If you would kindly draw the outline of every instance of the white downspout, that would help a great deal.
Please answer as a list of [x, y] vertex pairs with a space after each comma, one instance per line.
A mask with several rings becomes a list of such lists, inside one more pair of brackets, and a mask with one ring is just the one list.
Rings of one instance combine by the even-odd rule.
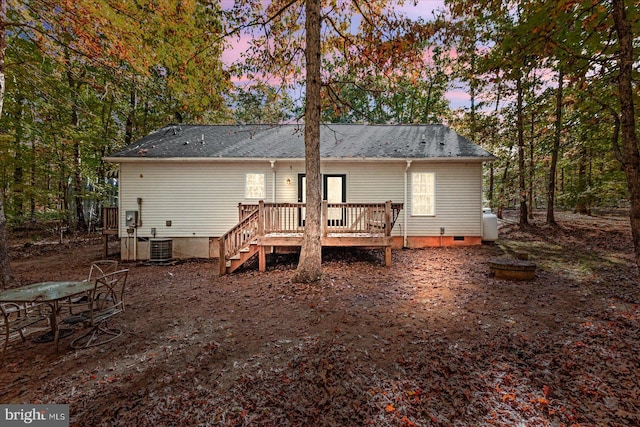
[[404, 210], [403, 239], [403, 248], [408, 246], [407, 234], [408, 212], [407, 214], [408, 198], [408, 170], [412, 162], [411, 160], [406, 160], [406, 167], [404, 173], [404, 205], [403, 212]]
[[276, 197], [276, 174], [275, 165], [276, 161], [274, 160], [270, 160], [271, 167], [272, 171], [272, 203], [276, 203], [277, 198]]

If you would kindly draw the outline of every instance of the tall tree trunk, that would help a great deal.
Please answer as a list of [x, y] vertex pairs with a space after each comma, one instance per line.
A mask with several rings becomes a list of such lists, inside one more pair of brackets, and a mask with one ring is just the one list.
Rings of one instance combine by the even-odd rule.
[[494, 162], [491, 162], [489, 166], [489, 186], [488, 193], [489, 207], [493, 212], [494, 206], [494, 194], [495, 178], [494, 173], [495, 175], [494, 166]]
[[[32, 136], [31, 141], [31, 151], [30, 174], [30, 185], [32, 190], [36, 188], [36, 141]], [[30, 204], [30, 219], [35, 221], [36, 201], [34, 191], [31, 191], [29, 196]]]
[[25, 161], [24, 156], [23, 141], [24, 137], [23, 116], [23, 109], [24, 99], [20, 96], [17, 103], [17, 110], [15, 116], [15, 137], [14, 144], [15, 148], [14, 163], [14, 172], [13, 176], [14, 184], [14, 191], [13, 204], [16, 217], [22, 218], [24, 214], [24, 190], [25, 186], [24, 179], [24, 165]]
[[83, 197], [84, 191], [80, 167], [81, 166], [80, 157], [80, 143], [76, 140], [73, 145], [74, 149], [74, 154], [73, 163], [74, 167], [73, 176], [73, 186], [75, 210], [75, 215], [76, 229], [80, 231], [87, 231], [87, 226], [85, 218], [84, 205], [84, 199]]
[[618, 90], [620, 105], [620, 120], [621, 146], [616, 145], [619, 140], [615, 139], [615, 149], [627, 179], [630, 196], [630, 222], [637, 267], [640, 269], [640, 153], [638, 145], [638, 137], [636, 132], [633, 81], [634, 52], [632, 28], [626, 13], [624, 0], [613, 0], [613, 15], [615, 28], [619, 43], [619, 51], [618, 64], [619, 68], [618, 85]]
[[[495, 205], [495, 167], [494, 162], [490, 162], [490, 178], [488, 198], [489, 198], [489, 206], [493, 212]], [[499, 110], [500, 100], [500, 87], [498, 87], [494, 112], [497, 116]], [[492, 133], [493, 147], [497, 146], [498, 138], [498, 131], [497, 126]], [[502, 220], [502, 212], [500, 212], [500, 217]]]
[[[587, 193], [588, 189], [587, 170], [588, 152], [584, 144], [580, 149], [578, 161], [577, 193], [578, 197], [576, 202], [575, 213], [586, 215], [590, 214], [589, 198]], [[587, 138], [585, 135], [584, 142], [586, 143]]]
[[[6, 223], [3, 201], [3, 196], [0, 192], [0, 284], [3, 289], [13, 283], [14, 279], [11, 272], [10, 261], [7, 242]], [[6, 41], [6, 0], [0, 0], [0, 117], [2, 113], [5, 91], [5, 63]]]
[[534, 149], [535, 141], [534, 143], [535, 127], [535, 113], [532, 107], [531, 118], [529, 153], [529, 177], [528, 200], [528, 218], [532, 220], [534, 219], [534, 182], [535, 178], [534, 155]]
[[14, 279], [12, 275], [10, 264], [10, 259], [8, 251], [5, 212], [4, 214], [3, 198], [0, 193], [0, 279], [1, 289], [3, 289], [14, 282]]
[[475, 133], [476, 131], [476, 104], [475, 100], [476, 94], [476, 85], [475, 67], [476, 53], [475, 48], [476, 44], [476, 40], [474, 40], [473, 47], [471, 52], [470, 65], [471, 68], [470, 73], [470, 115], [471, 113], [470, 122], [470, 137], [471, 141], [475, 142], [477, 141]]
[[[84, 201], [83, 197], [84, 191], [81, 173], [81, 154], [80, 143], [77, 135], [73, 135], [73, 181], [72, 188], [74, 193], [75, 213], [75, 229], [81, 231], [87, 231], [87, 225], [85, 220], [84, 205]], [[76, 132], [80, 125], [78, 109], [76, 101], [77, 92], [80, 88], [80, 83], [74, 79], [70, 64], [67, 73], [68, 82], [71, 92], [72, 101], [71, 112], [71, 126]]]
[[320, 48], [321, 4], [320, 0], [307, 0], [305, 5], [306, 17], [305, 27], [306, 33], [306, 49], [305, 53], [306, 65], [305, 134], [305, 158], [306, 188], [306, 216], [305, 227], [299, 263], [292, 281], [299, 283], [309, 283], [319, 281], [322, 275], [321, 259], [322, 255], [321, 240], [321, 206], [320, 143], [320, 115], [321, 111], [320, 94], [321, 89], [320, 70], [321, 53]]
[[137, 106], [137, 97], [135, 88], [131, 89], [129, 104], [129, 113], [127, 117], [125, 128], [125, 145], [130, 145], [133, 141], [134, 127], [135, 117], [135, 113]]
[[550, 225], [556, 225], [555, 214], [554, 210], [555, 206], [556, 182], [556, 172], [561, 138], [562, 124], [562, 112], [563, 90], [563, 80], [564, 76], [563, 69], [559, 66], [558, 75], [558, 86], [556, 94], [556, 109], [555, 113], [556, 119], [553, 144], [551, 154], [551, 161], [549, 171], [547, 198], [547, 208], [546, 223]]
[[[507, 186], [508, 174], [509, 174], [510, 162], [508, 157], [505, 166], [500, 183], [498, 201], [497, 217], [500, 219], [503, 219], [503, 210], [505, 206], [505, 194]], [[513, 148], [513, 144], [509, 148], [509, 152]]]
[[522, 74], [519, 70], [516, 82], [517, 90], [517, 125], [518, 155], [519, 195], [520, 204], [519, 215], [519, 224], [522, 226], [528, 224], [527, 201], [526, 183], [525, 176], [526, 172], [525, 161], [524, 138], [523, 102]]

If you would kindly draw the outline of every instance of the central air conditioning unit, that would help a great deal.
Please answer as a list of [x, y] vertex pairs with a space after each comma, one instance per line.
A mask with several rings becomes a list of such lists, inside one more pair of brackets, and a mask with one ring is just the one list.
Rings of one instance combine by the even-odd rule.
[[172, 239], [163, 238], [161, 239], [150, 239], [150, 254], [149, 261], [154, 262], [161, 262], [168, 261], [172, 259]]

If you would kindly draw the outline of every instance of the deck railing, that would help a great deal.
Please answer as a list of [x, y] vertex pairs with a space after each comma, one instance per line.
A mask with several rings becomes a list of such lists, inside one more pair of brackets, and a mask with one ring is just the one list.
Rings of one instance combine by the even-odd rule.
[[117, 233], [119, 225], [118, 207], [103, 207], [102, 210], [103, 234], [110, 234], [114, 232]]
[[[226, 261], [237, 255], [259, 237], [268, 234], [285, 234], [300, 233], [304, 231], [306, 211], [306, 203], [266, 203], [261, 201], [257, 204], [238, 204], [239, 223], [221, 237], [219, 241], [220, 271], [223, 275], [226, 268]], [[390, 236], [394, 225], [403, 207], [403, 203], [393, 203], [389, 201], [382, 203], [329, 203], [325, 201], [322, 204], [322, 235], [326, 236], [332, 233], [346, 234], [351, 233], [364, 233], [374, 236]]]
[[247, 215], [234, 227], [222, 236], [219, 239], [220, 259], [228, 259], [234, 256], [241, 250], [246, 247], [261, 233], [260, 231], [259, 210], [254, 210], [253, 212]]
[[[323, 200], [322, 209], [323, 227], [322, 234], [337, 233], [364, 233], [389, 235], [403, 207], [403, 203], [393, 203], [389, 201], [384, 203], [329, 203]], [[304, 231], [306, 208], [306, 203], [265, 203], [261, 202], [257, 204], [239, 204], [239, 211], [241, 219], [251, 213], [258, 212], [264, 234], [275, 233], [299, 233]]]

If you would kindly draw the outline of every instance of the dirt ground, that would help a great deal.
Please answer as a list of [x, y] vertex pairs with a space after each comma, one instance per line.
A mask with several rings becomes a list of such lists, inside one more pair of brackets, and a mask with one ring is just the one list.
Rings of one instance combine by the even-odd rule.
[[[255, 267], [218, 278], [216, 261], [188, 261], [169, 266], [128, 265], [127, 311], [115, 321], [126, 333], [108, 345], [77, 351], [68, 346], [73, 337], [63, 339], [57, 351], [53, 344], [13, 343], [0, 371], [0, 403], [69, 403], [72, 426], [306, 426], [603, 426], [640, 426], [640, 296], [627, 216], [609, 214], [590, 217], [559, 213], [559, 228], [545, 226], [542, 212], [535, 217], [534, 226], [521, 229], [511, 220], [501, 222], [498, 244], [473, 247], [394, 251], [392, 268], [382, 266], [382, 253], [352, 250], [327, 251], [324, 260], [324, 279], [315, 286], [289, 283], [296, 259], [283, 256], [270, 262], [268, 273], [259, 273]], [[13, 237], [12, 271], [23, 284], [44, 280], [85, 278], [91, 262], [101, 258], [101, 242], [96, 238], [48, 244]], [[487, 261], [525, 251], [537, 266], [536, 280], [521, 282], [498, 280], [490, 276]]]

